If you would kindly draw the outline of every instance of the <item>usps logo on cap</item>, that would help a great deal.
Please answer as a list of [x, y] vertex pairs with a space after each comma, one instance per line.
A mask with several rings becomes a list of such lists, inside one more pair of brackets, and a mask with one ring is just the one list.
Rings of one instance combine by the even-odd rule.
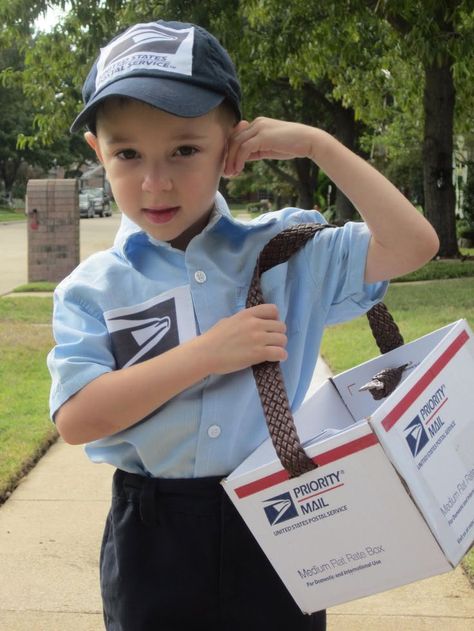
[[413, 456], [416, 457], [429, 441], [429, 437], [418, 414], [412, 422], [404, 428], [405, 438]]
[[298, 512], [289, 492], [287, 492], [264, 501], [264, 510], [268, 520], [272, 526], [298, 516]]
[[97, 64], [96, 91], [100, 89], [105, 85], [126, 75], [147, 71], [159, 70], [165, 72], [175, 73], [192, 76], [192, 69], [194, 34], [194, 27], [182, 29], [175, 29], [155, 23], [134, 25], [102, 49]]

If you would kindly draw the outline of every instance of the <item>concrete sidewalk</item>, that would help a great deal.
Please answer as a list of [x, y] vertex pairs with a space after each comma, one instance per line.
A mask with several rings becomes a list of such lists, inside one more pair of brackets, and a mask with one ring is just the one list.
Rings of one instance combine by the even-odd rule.
[[[53, 446], [0, 509], [0, 631], [103, 631], [98, 579], [98, 555], [103, 525], [109, 505], [112, 467], [95, 465], [87, 460], [82, 448], [67, 445], [60, 440]], [[474, 631], [474, 593], [463, 571], [459, 568], [447, 574], [331, 609], [327, 631]], [[325, 365], [320, 364], [310, 391], [329, 374]]]
[[[26, 221], [0, 224], [0, 249], [2, 257], [2, 273], [0, 277], [0, 296], [9, 293], [18, 286], [28, 282], [28, 259], [27, 226]], [[96, 218], [92, 220], [84, 219], [80, 221], [80, 256], [81, 260], [100, 250], [103, 250], [111, 246], [120, 223], [121, 213], [114, 213], [112, 217]]]

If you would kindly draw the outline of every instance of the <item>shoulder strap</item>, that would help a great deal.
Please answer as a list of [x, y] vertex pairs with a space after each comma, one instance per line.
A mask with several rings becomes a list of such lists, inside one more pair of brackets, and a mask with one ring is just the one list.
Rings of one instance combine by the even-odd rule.
[[[301, 445], [293, 419], [279, 362], [265, 362], [252, 367], [255, 380], [271, 437], [280, 461], [291, 477], [296, 477], [318, 466], [308, 457]], [[279, 233], [264, 246], [257, 260], [247, 298], [246, 307], [250, 307], [265, 303], [261, 288], [260, 277], [264, 272], [281, 263], [285, 262], [319, 231], [335, 227], [328, 224], [300, 224], [289, 228]], [[372, 331], [382, 354], [405, 343], [392, 317], [383, 303], [378, 303], [367, 314]]]

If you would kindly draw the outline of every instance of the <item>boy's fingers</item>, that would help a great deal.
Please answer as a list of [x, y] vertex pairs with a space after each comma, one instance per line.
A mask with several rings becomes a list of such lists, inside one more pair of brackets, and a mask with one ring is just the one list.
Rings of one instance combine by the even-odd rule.
[[276, 346], [277, 347], [268, 346], [266, 349], [266, 361], [278, 362], [279, 361], [285, 361], [288, 357], [287, 351], [283, 348]]
[[267, 339], [266, 346], [273, 346], [282, 348], [286, 346], [288, 341], [287, 336], [282, 333], [273, 332], [267, 334]]
[[240, 121], [243, 123], [241, 127], [237, 126], [235, 131], [229, 139], [229, 151], [227, 157], [226, 165], [224, 173], [227, 175], [238, 175], [244, 168], [246, 160], [251, 154], [254, 146], [247, 144], [255, 137], [256, 131], [252, 124], [247, 121]]
[[234, 172], [239, 173], [243, 170], [246, 161], [251, 158], [258, 159], [261, 148], [261, 139], [258, 135], [256, 129], [250, 128], [241, 132], [235, 140], [233, 156], [233, 165]]
[[233, 131], [233, 135], [236, 135], [240, 133], [244, 130], [250, 127], [250, 122], [244, 119], [243, 119], [234, 127]]
[[257, 150], [258, 152], [258, 144], [252, 139], [250, 139], [239, 145], [236, 153], [234, 159], [234, 166], [233, 164], [234, 173], [239, 174], [241, 173], [245, 166], [246, 161], [250, 159], [254, 154], [258, 160]]
[[278, 320], [265, 320], [265, 330], [268, 332], [273, 333], [282, 334], [286, 333], [286, 324], [284, 321]]
[[246, 311], [250, 313], [256, 317], [264, 319], [277, 320], [279, 319], [279, 315], [277, 306], [273, 304], [263, 304], [248, 308]]
[[236, 173], [236, 168], [235, 161], [236, 155], [242, 143], [246, 137], [246, 133], [251, 124], [247, 120], [242, 120], [235, 127], [232, 134], [229, 138], [229, 147], [224, 173], [227, 175], [232, 175]]
[[265, 159], [278, 159], [282, 160], [291, 159], [295, 157], [294, 153], [284, 148], [279, 149], [272, 146], [272, 137], [267, 137], [264, 133], [260, 133], [256, 127], [255, 129], [246, 130], [237, 138], [232, 155], [232, 161], [229, 166], [234, 174], [239, 174], [243, 169], [247, 161], [255, 161]]

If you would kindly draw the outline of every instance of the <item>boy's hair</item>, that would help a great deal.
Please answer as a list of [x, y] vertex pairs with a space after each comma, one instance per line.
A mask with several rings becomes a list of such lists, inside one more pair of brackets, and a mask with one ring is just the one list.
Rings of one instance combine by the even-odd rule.
[[[97, 120], [100, 114], [105, 111], [107, 104], [112, 102], [120, 107], [125, 107], [129, 103], [135, 100], [128, 97], [118, 96], [114, 97], [110, 97], [101, 101], [94, 110], [87, 124], [87, 129], [97, 136]], [[233, 127], [239, 121], [234, 108], [230, 102], [226, 99], [216, 107], [220, 121], [224, 127], [229, 128]]]
[[192, 24], [160, 21], [143, 24], [137, 24], [115, 38], [102, 49], [87, 77], [83, 87], [84, 108], [71, 127], [71, 131], [76, 131], [85, 125], [95, 126], [96, 111], [100, 103], [111, 97], [125, 97], [141, 101], [172, 114], [184, 117], [197, 117], [205, 114], [227, 100], [235, 115], [235, 123], [241, 119], [240, 102], [240, 87], [233, 64], [228, 54], [215, 37], [202, 28]]

